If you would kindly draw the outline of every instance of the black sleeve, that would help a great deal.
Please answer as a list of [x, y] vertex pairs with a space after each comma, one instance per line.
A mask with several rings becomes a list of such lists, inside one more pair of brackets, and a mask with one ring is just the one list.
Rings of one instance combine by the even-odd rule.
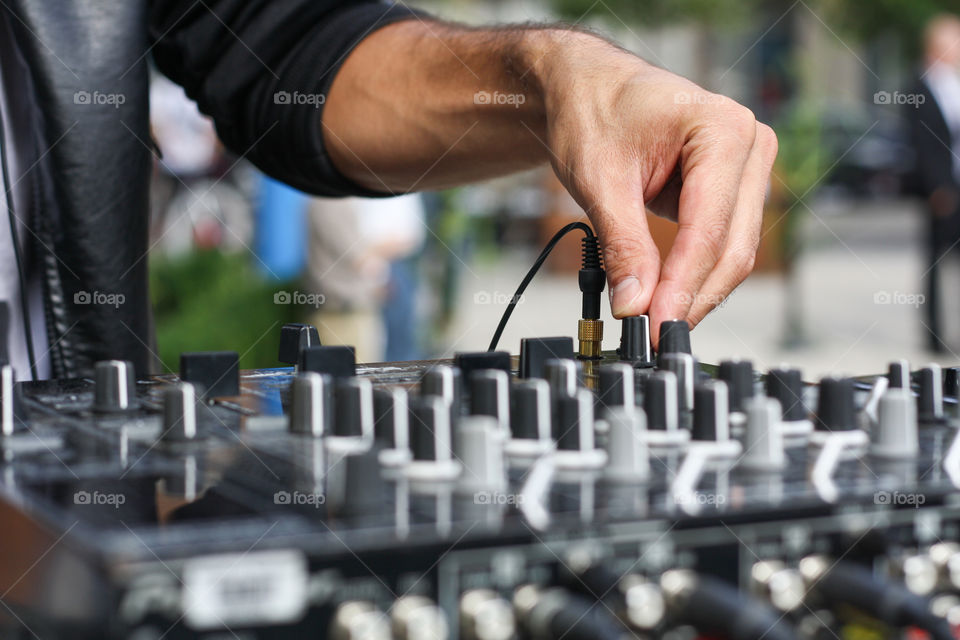
[[230, 150], [249, 159], [264, 172], [305, 192], [329, 196], [359, 195], [368, 196], [385, 195], [362, 188], [341, 174], [333, 165], [324, 147], [321, 120], [324, 99], [343, 60], [366, 35], [383, 26], [418, 15], [406, 7], [364, 0], [151, 0], [149, 29], [153, 55], [159, 70], [183, 87], [204, 112], [213, 118], [220, 138]]
[[921, 85], [913, 89], [914, 95], [924, 95], [924, 100], [918, 105], [909, 104], [904, 106], [904, 114], [909, 123], [910, 140], [914, 150], [914, 179], [921, 196], [928, 197], [938, 188], [955, 184], [952, 169], [953, 163], [952, 152], [946, 141], [950, 140], [949, 129], [932, 94]]

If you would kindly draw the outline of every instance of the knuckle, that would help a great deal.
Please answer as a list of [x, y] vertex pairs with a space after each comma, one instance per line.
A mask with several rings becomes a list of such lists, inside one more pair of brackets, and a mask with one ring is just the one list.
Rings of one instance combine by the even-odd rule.
[[752, 272], [755, 266], [757, 253], [757, 248], [744, 246], [733, 253], [734, 269], [734, 274], [738, 284], [748, 277]]
[[757, 123], [757, 141], [760, 149], [764, 156], [771, 160], [776, 157], [778, 152], [779, 142], [775, 131], [767, 125], [762, 123]]

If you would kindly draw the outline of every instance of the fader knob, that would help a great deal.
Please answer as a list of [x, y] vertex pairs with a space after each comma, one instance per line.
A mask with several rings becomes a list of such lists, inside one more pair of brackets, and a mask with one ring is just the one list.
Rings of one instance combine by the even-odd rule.
[[643, 435], [646, 430], [646, 414], [637, 408], [629, 408], [617, 407], [607, 411], [606, 418], [609, 428], [607, 443], [608, 464], [605, 468], [605, 475], [612, 480], [623, 481], [641, 481], [648, 477], [650, 469], [649, 452]]
[[854, 387], [853, 379], [847, 378], [839, 378], [827, 377], [820, 380], [816, 427], [821, 430], [836, 431], [852, 430], [856, 428], [856, 421]]
[[281, 329], [278, 356], [279, 362], [290, 365], [298, 365], [300, 358], [300, 353], [303, 349], [321, 344], [317, 329], [312, 325], [301, 323], [287, 323]]
[[595, 448], [594, 436], [593, 395], [588, 389], [579, 389], [574, 396], [561, 396], [554, 399], [553, 436], [557, 446], [555, 458], [557, 465], [563, 467], [579, 467], [584, 468], [601, 466], [606, 460], [606, 452]]
[[600, 366], [596, 401], [597, 413], [602, 416], [609, 410], [616, 408], [633, 407], [635, 403], [635, 375], [633, 367], [624, 362]]
[[658, 366], [662, 367], [660, 360], [665, 354], [676, 353], [680, 353], [691, 354], [691, 347], [689, 326], [685, 320], [671, 320], [661, 323], [660, 330], [660, 338], [658, 346]]
[[644, 391], [644, 408], [647, 418], [648, 428], [652, 430], [667, 431], [674, 431], [678, 430], [677, 397], [677, 384], [676, 375], [669, 371], [656, 371], [645, 380]]
[[547, 361], [544, 369], [546, 378], [550, 385], [551, 391], [555, 397], [575, 395], [579, 386], [579, 363], [571, 359], [561, 358], [563, 359], [552, 359]]
[[103, 412], [124, 411], [131, 409], [136, 405], [136, 386], [134, 368], [131, 362], [116, 360], [96, 362], [94, 373], [95, 382], [94, 397], [94, 410]]
[[667, 353], [660, 356], [659, 365], [662, 370], [671, 371], [676, 375], [677, 383], [677, 391], [678, 409], [682, 412], [691, 410], [693, 406], [697, 367], [694, 359], [689, 353]]
[[474, 415], [462, 419], [458, 425], [455, 446], [455, 455], [464, 468], [459, 481], [460, 489], [473, 492], [480, 491], [501, 491], [505, 489], [507, 477], [504, 456], [505, 434], [500, 423], [494, 417], [486, 415]]
[[724, 442], [729, 439], [728, 385], [721, 380], [710, 380], [697, 385], [694, 392], [693, 424], [692, 435], [693, 439], [703, 441]]
[[373, 437], [373, 393], [372, 384], [369, 379], [355, 377], [341, 380], [336, 383], [334, 408], [333, 435], [340, 437], [353, 438], [362, 438]]
[[513, 386], [511, 394], [511, 411], [510, 424], [511, 434], [514, 439], [523, 439], [538, 440], [550, 438], [551, 418], [549, 385], [544, 379], [534, 379], [517, 381]]
[[745, 408], [745, 401], [754, 395], [754, 375], [752, 362], [744, 360], [728, 360], [720, 363], [718, 377], [727, 384], [729, 395], [729, 410], [735, 412], [743, 412]]
[[649, 317], [645, 315], [625, 317], [621, 322], [621, 338], [618, 353], [619, 359], [638, 367], [651, 367], [654, 363], [651, 341], [651, 337]]
[[289, 425], [289, 430], [294, 433], [319, 437], [327, 432], [332, 421], [333, 413], [333, 381], [330, 376], [311, 372], [302, 372], [294, 378], [291, 384], [291, 399]]
[[943, 395], [954, 398], [960, 397], [960, 367], [946, 367], [944, 370], [944, 374]]
[[931, 364], [918, 371], [919, 385], [919, 391], [917, 399], [919, 417], [921, 421], [940, 420], [943, 416], [942, 375], [940, 365]]
[[803, 391], [804, 387], [800, 369], [774, 369], [769, 371], [766, 377], [766, 395], [778, 400], [782, 410], [783, 421], [792, 422], [807, 420], [807, 410], [803, 401]]
[[508, 431], [510, 406], [509, 391], [509, 374], [502, 370], [487, 369], [474, 372], [470, 380], [470, 415], [493, 416], [504, 432]]
[[459, 414], [462, 394], [462, 377], [459, 369], [446, 365], [437, 365], [426, 370], [420, 382], [420, 391], [422, 396], [433, 396], [441, 398], [455, 414]]
[[403, 449], [407, 448], [409, 410], [408, 392], [400, 387], [385, 389], [375, 389], [374, 394], [374, 428], [375, 440], [383, 446], [389, 449]]
[[450, 412], [448, 404], [439, 396], [427, 395], [410, 402], [410, 444], [413, 460], [407, 467], [407, 474], [422, 479], [448, 479], [456, 476], [460, 469], [459, 464], [454, 461], [452, 453]]
[[871, 453], [881, 458], [909, 458], [916, 455], [919, 448], [917, 414], [917, 405], [909, 388], [891, 387], [881, 396], [878, 409], [879, 417], [877, 425], [874, 431], [871, 446]]
[[176, 443], [189, 441], [195, 439], [197, 434], [196, 394], [193, 384], [184, 382], [169, 386], [162, 392], [163, 417], [161, 439], [166, 442]]
[[911, 374], [909, 362], [905, 360], [892, 361], [888, 366], [888, 372], [887, 376], [890, 388], [898, 388], [911, 389]]
[[755, 396], [745, 403], [746, 419], [743, 446], [743, 454], [741, 460], [741, 467], [763, 471], [772, 471], [786, 467], [786, 459], [781, 420], [782, 410], [779, 401], [774, 398]]

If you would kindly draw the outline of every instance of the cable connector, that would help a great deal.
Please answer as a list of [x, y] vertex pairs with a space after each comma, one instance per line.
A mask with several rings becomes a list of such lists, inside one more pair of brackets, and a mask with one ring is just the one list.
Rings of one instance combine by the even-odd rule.
[[584, 359], [599, 359], [601, 355], [601, 347], [603, 335], [603, 323], [600, 317], [601, 296], [606, 283], [606, 274], [603, 268], [602, 255], [597, 236], [591, 234], [582, 238], [582, 266], [579, 272], [578, 281], [582, 296], [582, 318], [578, 324], [579, 358]]

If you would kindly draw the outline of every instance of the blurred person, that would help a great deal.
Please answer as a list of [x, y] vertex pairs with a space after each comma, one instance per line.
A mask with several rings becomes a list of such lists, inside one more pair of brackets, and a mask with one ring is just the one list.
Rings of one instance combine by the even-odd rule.
[[419, 195], [407, 195], [385, 200], [361, 198], [316, 198], [310, 201], [308, 216], [309, 235], [307, 285], [311, 292], [322, 295], [310, 320], [317, 328], [322, 344], [354, 345], [358, 362], [371, 362], [415, 359], [417, 355], [414, 310], [416, 279], [406, 260], [422, 247], [424, 239], [423, 206]]
[[925, 245], [927, 262], [924, 276], [926, 293], [924, 304], [925, 318], [924, 343], [931, 352], [942, 353], [948, 350], [943, 340], [940, 312], [940, 277], [941, 263], [960, 242], [960, 164], [957, 159], [960, 148], [960, 35], [960, 18], [953, 15], [939, 15], [929, 22], [924, 33], [924, 66], [913, 93], [919, 98], [905, 108], [916, 158], [915, 183], [926, 203], [928, 221]]
[[[148, 57], [211, 117], [225, 146], [275, 178], [314, 195], [371, 197], [446, 187], [549, 164], [591, 219], [604, 248], [614, 315], [650, 312], [655, 336], [662, 320], [683, 317], [693, 326], [750, 273], [758, 246], [764, 194], [777, 146], [775, 134], [744, 107], [651, 64], [593, 34], [562, 25], [472, 27], [445, 22], [405, 6], [358, 0], [126, 0], [102, 9], [96, 0], [7, 0], [0, 9], [0, 67], [4, 141], [0, 140], [11, 234], [0, 237], [6, 271], [0, 271], [0, 298], [17, 303], [12, 318], [13, 363], [22, 377], [88, 376], [96, 359], [130, 359], [141, 373], [155, 369], [147, 269], [148, 191], [152, 154], [148, 125]], [[677, 238], [663, 263], [646, 227], [646, 208], [679, 222]], [[44, 311], [30, 311], [33, 297]]]

